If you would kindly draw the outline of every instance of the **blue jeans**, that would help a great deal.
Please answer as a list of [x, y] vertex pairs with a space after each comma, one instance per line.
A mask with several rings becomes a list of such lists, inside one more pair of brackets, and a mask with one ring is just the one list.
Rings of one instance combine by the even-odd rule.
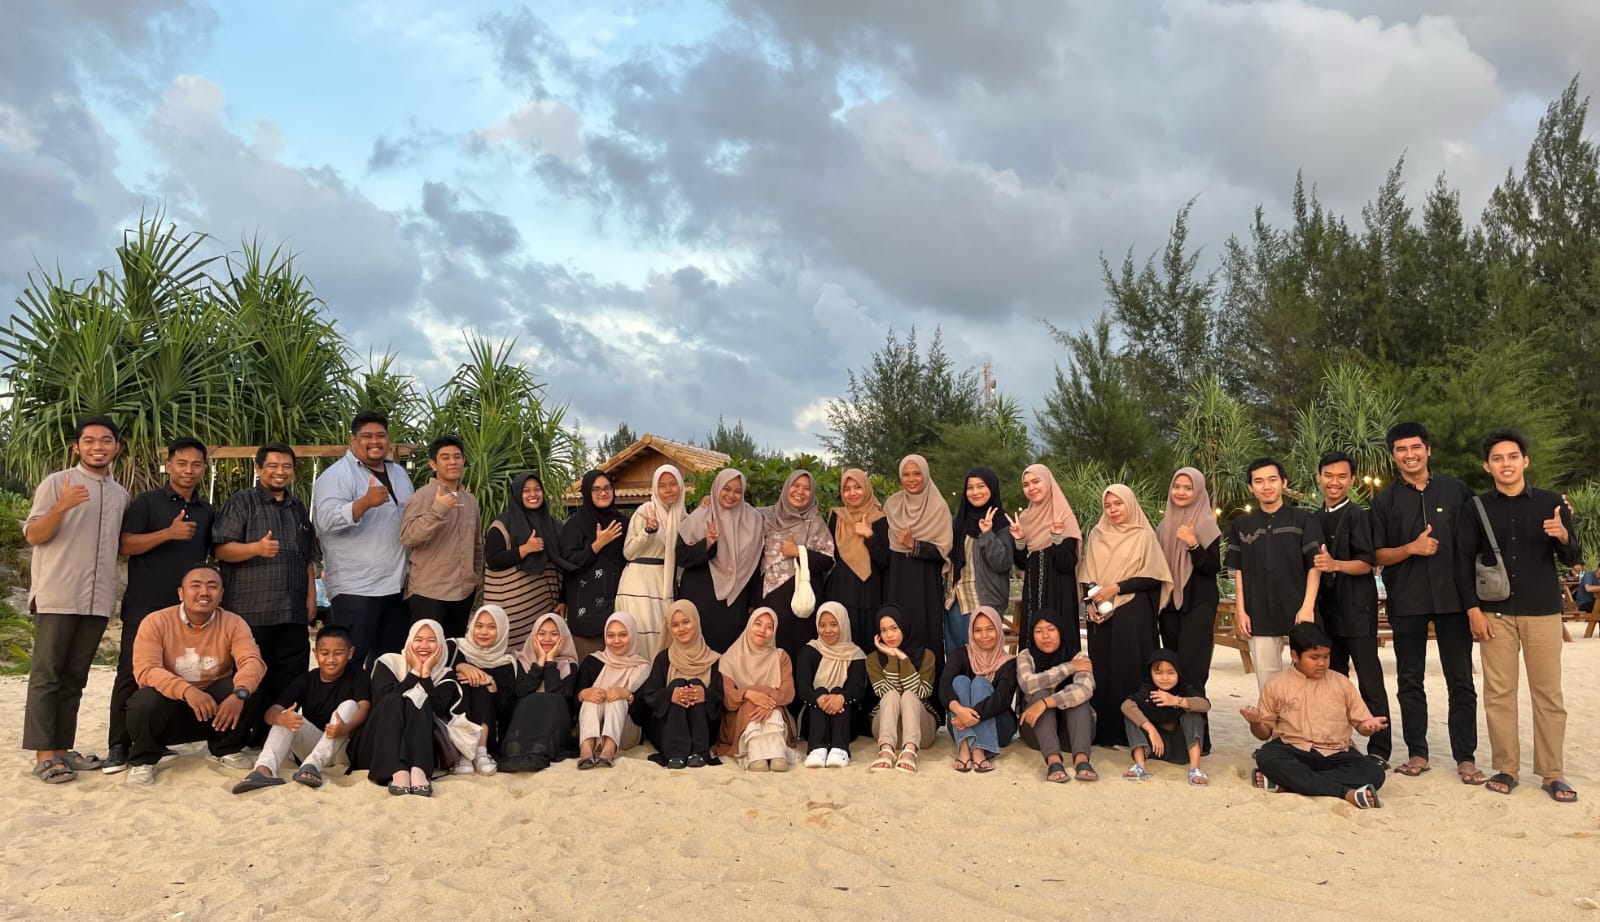
[[961, 611], [958, 601], [953, 603], [945, 614], [944, 649], [947, 654], [959, 647], [964, 646], [968, 641], [968, 627], [970, 620], [970, 615]]
[[[1001, 744], [1001, 729], [998, 724], [998, 718], [989, 717], [968, 728], [958, 729], [951, 724], [949, 729], [958, 748], [963, 741], [970, 740], [972, 747], [993, 754], [999, 752]], [[958, 702], [967, 707], [975, 707], [993, 695], [994, 687], [987, 679], [980, 677], [957, 676], [953, 683]], [[1008, 739], [1015, 731], [1013, 727], [1008, 727], [1005, 735]]]

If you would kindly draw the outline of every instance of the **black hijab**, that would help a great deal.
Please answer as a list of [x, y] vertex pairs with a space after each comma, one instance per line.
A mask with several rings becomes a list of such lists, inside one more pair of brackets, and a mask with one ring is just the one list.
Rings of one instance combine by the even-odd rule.
[[506, 508], [494, 521], [501, 523], [508, 533], [508, 549], [514, 549], [526, 543], [533, 534], [537, 533], [544, 543], [544, 549], [522, 558], [519, 569], [537, 576], [552, 564], [565, 573], [570, 567], [560, 554], [560, 526], [549, 511], [548, 495], [537, 509], [527, 509], [523, 503], [522, 496], [526, 483], [531, 480], [544, 487], [542, 480], [535, 473], [526, 472], [513, 475]]
[[[1153, 724], [1163, 728], [1175, 725], [1186, 711], [1181, 707], [1156, 705], [1150, 698], [1157, 689], [1149, 670], [1158, 662], [1170, 663], [1175, 671], [1179, 670], [1178, 659], [1173, 651], [1158, 648], [1147, 658], [1145, 680], [1130, 697], [1137, 705], [1145, 717]], [[1200, 697], [1199, 693], [1184, 683], [1180, 670], [1177, 681], [1169, 692], [1180, 697]]]
[[[998, 529], [1009, 528], [1010, 521], [1002, 508], [998, 475], [992, 468], [980, 466], [972, 469], [963, 480], [961, 498], [957, 511], [953, 517], [953, 541], [949, 558], [953, 580], [958, 580], [965, 565], [965, 538], [970, 537], [975, 538], [981, 534], [979, 524], [990, 508], [997, 511], [991, 527]], [[982, 507], [972, 505], [966, 497], [965, 484], [973, 477], [979, 478], [989, 487], [990, 501]]]
[[1038, 648], [1034, 635], [1031, 629], [1026, 642], [1036, 672], [1042, 672], [1069, 661], [1073, 655], [1066, 641], [1068, 628], [1062, 616], [1052, 609], [1045, 608], [1036, 612], [1034, 616], [1034, 625], [1041, 621], [1050, 623], [1056, 627], [1061, 636], [1060, 646], [1054, 651], [1047, 654]]
[[[588, 544], [594, 540], [597, 529], [608, 527], [612, 522], [623, 523], [623, 517], [617, 510], [614, 492], [612, 504], [603, 508], [594, 504], [593, 493], [595, 482], [601, 477], [611, 478], [601, 470], [591, 470], [583, 476], [581, 483], [581, 506], [567, 522], [568, 533], [582, 539], [577, 545]], [[610, 543], [601, 551], [603, 555], [610, 552], [621, 558], [623, 541], [619, 540]]]
[[[882, 617], [889, 617], [901, 628], [902, 638], [898, 649], [906, 655], [913, 668], [920, 669], [926, 649], [925, 640], [919, 636], [915, 619], [907, 618], [900, 607], [891, 603], [880, 608], [875, 619], [875, 624], [881, 624]], [[880, 665], [888, 665], [889, 656], [875, 650], [880, 659]]]

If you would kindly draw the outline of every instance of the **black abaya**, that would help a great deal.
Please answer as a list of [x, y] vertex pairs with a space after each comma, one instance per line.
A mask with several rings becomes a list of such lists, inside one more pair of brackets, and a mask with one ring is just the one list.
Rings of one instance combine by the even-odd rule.
[[[650, 675], [636, 693], [629, 713], [656, 751], [650, 760], [664, 765], [670, 759], [685, 759], [692, 754], [698, 754], [710, 764], [721, 764], [711, 753], [723, 711], [721, 675], [715, 664], [710, 668], [709, 683], [679, 678], [668, 683], [669, 653], [661, 650], [654, 659]], [[706, 691], [705, 702], [687, 708], [674, 704], [670, 698], [677, 687], [700, 684]]]
[[[460, 698], [460, 687], [452, 677], [436, 683], [413, 674], [400, 681], [386, 666], [379, 664], [374, 669], [372, 681], [372, 711], [360, 732], [360, 743], [350, 757], [352, 768], [367, 767], [372, 783], [387, 786], [397, 772], [420, 768], [431, 777], [437, 770], [450, 768], [453, 763], [435, 748], [435, 723], [448, 721]], [[426, 707], [418, 708], [404, 693], [414, 687], [420, 687], [426, 695]]]
[[[937, 545], [917, 540], [911, 552], [891, 552], [886, 574], [884, 604], [898, 606], [907, 618], [916, 618], [921, 641], [935, 653], [936, 673], [943, 666], [945, 608], [944, 604], [943, 571], [945, 560]], [[865, 650], [871, 650], [874, 639], [878, 633], [876, 612], [869, 633], [853, 639]]]
[[[828, 574], [823, 590], [818, 595], [819, 601], [834, 601], [844, 606], [850, 617], [852, 636], [858, 643], [875, 635], [877, 613], [884, 603], [884, 575], [888, 568], [891, 552], [889, 547], [887, 518], [880, 518], [872, 524], [872, 535], [864, 539], [869, 555], [871, 569], [866, 579], [860, 578], [850, 566], [841, 561], [837, 562]], [[832, 512], [828, 524], [830, 533], [837, 533], [837, 512]]]
[[1122, 703], [1150, 678], [1148, 660], [1156, 646], [1156, 609], [1162, 582], [1151, 578], [1131, 578], [1118, 584], [1123, 593], [1133, 595], [1128, 601], [1116, 608], [1105, 622], [1088, 625], [1088, 653], [1093, 665], [1095, 684], [1093, 703], [1097, 718], [1095, 744], [1105, 746], [1127, 746], [1126, 732], [1121, 713]]
[[[709, 545], [703, 540], [690, 544], [679, 538], [676, 550], [676, 564], [682, 568], [676, 598], [692, 602], [698, 611], [706, 644], [719, 653], [725, 652], [745, 629], [749, 613], [758, 603], [760, 597], [761, 577], [759, 565], [752, 573], [745, 585], [726, 602], [717, 598], [709, 563], [721, 546]], [[669, 628], [663, 625], [663, 632]]]
[[1082, 599], [1078, 590], [1076, 572], [1079, 556], [1079, 541], [1075, 538], [1068, 538], [1043, 550], [1029, 552], [1019, 542], [1014, 555], [1016, 566], [1023, 571], [1024, 578], [1017, 625], [1019, 649], [1026, 647], [1031, 637], [1035, 612], [1050, 609], [1061, 615], [1067, 628], [1062, 634], [1061, 642], [1069, 657], [1082, 649], [1080, 634]]
[[519, 677], [515, 689], [515, 707], [506, 732], [498, 767], [505, 772], [539, 771], [576, 753], [573, 738], [578, 668], [570, 668], [564, 678], [555, 662], [523, 672]]

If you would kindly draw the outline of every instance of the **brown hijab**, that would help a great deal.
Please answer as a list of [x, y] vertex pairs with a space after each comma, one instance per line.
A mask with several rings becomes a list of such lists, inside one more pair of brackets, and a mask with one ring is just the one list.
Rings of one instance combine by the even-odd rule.
[[870, 554], [863, 538], [855, 532], [856, 525], [862, 523], [870, 525], [883, 518], [885, 514], [867, 474], [861, 469], [852, 468], [844, 471], [841, 478], [841, 488], [846, 481], [855, 480], [863, 489], [864, 499], [861, 505], [853, 508], [843, 503], [834, 510], [835, 518], [834, 540], [838, 557], [864, 582], [871, 576]]
[[932, 480], [927, 462], [920, 454], [910, 454], [901, 460], [898, 470], [904, 470], [908, 465], [917, 467], [923, 473], [924, 483], [922, 489], [914, 495], [903, 489], [890, 496], [884, 503], [884, 510], [889, 522], [889, 538], [891, 550], [904, 553], [914, 549], [901, 544], [898, 537], [899, 531], [909, 528], [914, 539], [933, 544], [939, 548], [942, 557], [948, 558], [953, 544], [952, 515], [937, 487]]
[[[1121, 525], [1113, 524], [1108, 516], [1102, 515], [1086, 540], [1078, 572], [1079, 583], [1107, 585], [1141, 577], [1159, 580], [1163, 584], [1158, 598], [1157, 611], [1165, 606], [1172, 590], [1172, 576], [1155, 534], [1131, 489], [1124, 484], [1114, 484], [1106, 489], [1103, 496], [1114, 495], [1121, 499], [1128, 511]], [[1131, 593], [1121, 593], [1114, 598], [1113, 604], [1120, 607], [1132, 598]]]
[[1042, 478], [1046, 486], [1046, 497], [1040, 502], [1031, 502], [1028, 507], [1020, 512], [1017, 520], [1022, 530], [1025, 549], [1030, 553], [1050, 547], [1054, 540], [1050, 530], [1055, 521], [1065, 519], [1066, 525], [1062, 540], [1082, 537], [1081, 528], [1069, 502], [1049, 468], [1040, 462], [1025, 468], [1024, 476], [1033, 472]]
[[[709, 685], [711, 668], [718, 662], [719, 655], [708, 647], [704, 639], [697, 607], [689, 600], [679, 600], [672, 603], [668, 610], [666, 622], [662, 632], [660, 649], [667, 652], [669, 660], [667, 679], [668, 683], [681, 679], [697, 679]], [[673, 637], [670, 626], [672, 614], [682, 610], [692, 619], [695, 634], [688, 641], [680, 643]]]
[[[721, 659], [720, 672], [742, 688], [762, 687], [776, 689], [783, 683], [783, 653], [776, 645], [776, 614], [771, 607], [759, 607], [752, 612], [745, 629]], [[756, 644], [751, 636], [750, 627], [760, 618], [770, 619], [774, 628], [772, 637], [765, 646]]]
[[[980, 606], [972, 613], [969, 623], [969, 640], [966, 647], [970, 667], [973, 675], [992, 681], [997, 671], [1015, 656], [1007, 651], [1004, 623], [997, 612], [990, 606]], [[986, 651], [978, 647], [970, 638], [970, 627], [980, 617], [988, 619], [996, 628], [996, 642], [992, 649]]]
[[1194, 467], [1183, 467], [1174, 474], [1173, 483], [1180, 476], [1189, 476], [1193, 485], [1193, 500], [1187, 507], [1179, 507], [1172, 501], [1170, 485], [1166, 508], [1156, 534], [1173, 579], [1171, 605], [1176, 608], [1182, 608], [1184, 592], [1193, 571], [1193, 565], [1187, 545], [1177, 537], [1177, 529], [1186, 523], [1193, 529], [1200, 549], [1208, 547], [1221, 537], [1204, 474]]
[[735, 478], [748, 485], [744, 475], [736, 469], [726, 468], [719, 472], [714, 479], [708, 502], [686, 517], [679, 528], [679, 537], [689, 545], [706, 539], [708, 525], [714, 521], [718, 535], [718, 551], [709, 563], [716, 599], [726, 602], [743, 589], [760, 564], [762, 552], [763, 519], [760, 513], [747, 502], [743, 501], [732, 509], [723, 509], [719, 501], [720, 491]]

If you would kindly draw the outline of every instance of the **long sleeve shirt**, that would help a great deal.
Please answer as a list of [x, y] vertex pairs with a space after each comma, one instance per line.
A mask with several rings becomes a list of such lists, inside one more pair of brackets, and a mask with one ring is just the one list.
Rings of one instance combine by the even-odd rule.
[[1078, 668], [1074, 660], [1068, 660], [1048, 669], [1036, 672], [1031, 650], [1024, 649], [1018, 653], [1016, 660], [1017, 682], [1022, 692], [1024, 703], [1030, 702], [1040, 694], [1045, 694], [1050, 706], [1060, 709], [1068, 709], [1090, 702], [1095, 690], [1095, 681], [1091, 671]]
[[400, 543], [409, 550], [410, 569], [407, 581], [407, 594], [444, 601], [457, 601], [471, 597], [476, 590], [484, 569], [484, 559], [480, 513], [475, 497], [462, 487], [455, 492], [455, 503], [448, 506], [438, 502], [440, 484], [436, 478], [415, 492], [403, 508], [400, 535]]
[[[1528, 487], [1514, 497], [1494, 490], [1479, 495], [1510, 578], [1510, 597], [1502, 601], [1483, 601], [1478, 598], [1474, 560], [1480, 559], [1489, 566], [1495, 561], [1488, 536], [1484, 534], [1475, 503], [1469, 500], [1458, 513], [1457, 556], [1457, 589], [1467, 608], [1477, 607], [1490, 612], [1517, 615], [1558, 615], [1565, 609], [1557, 560], [1569, 567], [1582, 560], [1571, 515], [1560, 495], [1550, 491]], [[1569, 539], [1563, 544], [1544, 532], [1543, 523], [1558, 510]]]
[[354, 513], [354, 502], [368, 491], [374, 472], [348, 452], [315, 479], [312, 514], [324, 560], [324, 583], [330, 599], [346, 593], [367, 598], [399, 594], [405, 583], [406, 556], [400, 538], [403, 508], [414, 492], [404, 468], [392, 461], [385, 464], [390, 495], [387, 501], [365, 512], [358, 521]]
[[203, 625], [192, 624], [180, 604], [149, 613], [139, 626], [132, 653], [133, 673], [139, 686], [153, 688], [169, 699], [180, 700], [191, 687], [203, 688], [231, 674], [234, 686], [254, 693], [265, 674], [266, 668], [250, 628], [240, 616], [219, 608]]

